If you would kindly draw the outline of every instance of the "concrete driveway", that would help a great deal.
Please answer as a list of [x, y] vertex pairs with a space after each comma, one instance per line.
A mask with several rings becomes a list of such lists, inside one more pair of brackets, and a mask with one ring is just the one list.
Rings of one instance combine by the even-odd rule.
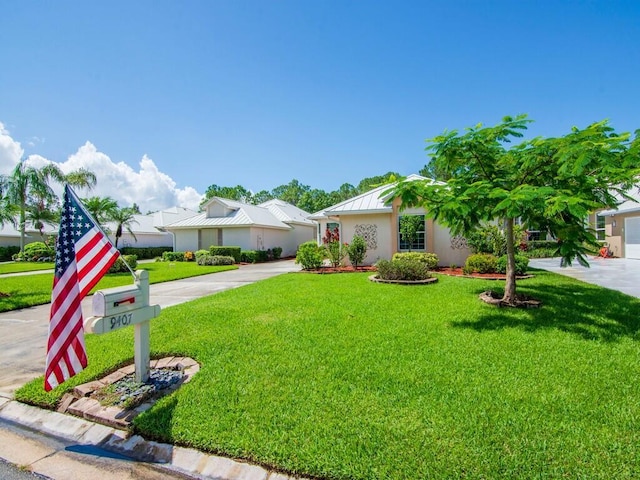
[[628, 295], [640, 298], [640, 260], [617, 258], [589, 258], [589, 268], [583, 267], [576, 262], [570, 267], [560, 267], [560, 261], [557, 257], [553, 259], [531, 259], [529, 267], [544, 269], [556, 273], [568, 276], [582, 281], [622, 292]]
[[[44, 373], [50, 309], [50, 303], [30, 308], [0, 313], [0, 396], [10, 397], [17, 388]], [[157, 304], [164, 308], [230, 289], [239, 287], [281, 274], [301, 270], [292, 259], [273, 262], [249, 265], [243, 265], [238, 269], [174, 281], [150, 285], [150, 305]], [[82, 301], [83, 313], [85, 319], [92, 315], [92, 297], [88, 296]]]

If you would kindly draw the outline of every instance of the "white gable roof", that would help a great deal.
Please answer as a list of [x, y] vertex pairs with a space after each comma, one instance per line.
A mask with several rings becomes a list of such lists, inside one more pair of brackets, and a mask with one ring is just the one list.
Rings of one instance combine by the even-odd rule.
[[616, 214], [631, 213], [640, 211], [640, 192], [630, 193], [632, 192], [626, 192], [629, 196], [635, 199], [635, 201], [629, 200], [625, 200], [618, 205], [615, 209], [605, 210], [597, 213], [598, 215], [607, 216], [615, 215]]
[[[293, 228], [287, 223], [313, 223], [305, 219], [309, 214], [288, 203], [281, 200], [273, 200], [257, 206], [218, 197], [212, 197], [204, 206], [206, 212], [178, 221], [166, 226], [167, 230], [208, 227], [212, 228], [219, 227], [246, 227], [257, 226], [289, 230]], [[218, 216], [207, 216], [207, 211], [225, 212]], [[215, 209], [211, 207], [224, 207]]]
[[267, 208], [278, 220], [287, 223], [296, 223], [301, 224], [312, 225], [315, 223], [307, 217], [311, 215], [309, 213], [289, 203], [279, 199], [273, 199], [259, 205], [259, 207]]
[[[393, 183], [380, 186], [362, 194], [329, 207], [310, 216], [313, 219], [319, 219], [331, 216], [382, 213], [392, 213], [391, 197], [382, 195], [385, 191], [392, 187]], [[405, 181], [426, 180], [433, 180], [417, 175], [413, 174], [406, 177]]]

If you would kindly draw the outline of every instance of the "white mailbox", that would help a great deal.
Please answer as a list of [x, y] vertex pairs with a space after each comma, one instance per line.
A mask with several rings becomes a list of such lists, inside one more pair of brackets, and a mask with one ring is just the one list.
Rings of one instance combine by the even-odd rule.
[[139, 270], [135, 272], [136, 281], [133, 285], [102, 290], [95, 293], [92, 300], [93, 315], [84, 322], [85, 331], [98, 334], [111, 332], [124, 327], [135, 325], [135, 339], [134, 350], [136, 381], [145, 382], [149, 379], [150, 351], [150, 335], [149, 320], [158, 316], [161, 310], [159, 305], [149, 305], [149, 271]]
[[138, 285], [117, 287], [96, 292], [93, 296], [92, 305], [92, 312], [94, 316], [104, 317], [121, 314], [123, 312], [143, 307], [149, 305], [143, 303], [142, 292]]

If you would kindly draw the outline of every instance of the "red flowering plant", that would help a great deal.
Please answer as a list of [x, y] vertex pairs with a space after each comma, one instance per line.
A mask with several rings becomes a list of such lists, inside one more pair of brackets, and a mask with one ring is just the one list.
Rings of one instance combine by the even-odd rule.
[[342, 245], [340, 242], [340, 236], [338, 226], [331, 230], [327, 227], [323, 240], [324, 247], [326, 251], [326, 256], [333, 267], [337, 267], [341, 265], [343, 260], [347, 254], [347, 244]]

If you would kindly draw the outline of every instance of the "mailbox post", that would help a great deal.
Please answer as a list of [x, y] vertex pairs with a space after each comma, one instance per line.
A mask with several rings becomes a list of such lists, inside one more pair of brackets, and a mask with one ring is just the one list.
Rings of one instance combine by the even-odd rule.
[[96, 292], [93, 297], [93, 316], [88, 318], [84, 323], [85, 330], [96, 334], [107, 333], [134, 324], [134, 349], [135, 377], [137, 382], [144, 383], [148, 381], [150, 368], [150, 319], [157, 317], [160, 313], [160, 305], [149, 305], [149, 275], [147, 270], [139, 270], [134, 273], [136, 279], [133, 286], [117, 287]]

